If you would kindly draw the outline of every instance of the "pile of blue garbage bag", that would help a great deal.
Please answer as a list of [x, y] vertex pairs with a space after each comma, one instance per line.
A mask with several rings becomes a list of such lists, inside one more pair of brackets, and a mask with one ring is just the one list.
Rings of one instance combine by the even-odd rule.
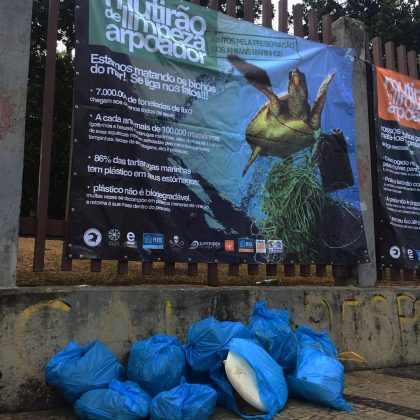
[[[206, 420], [212, 415], [218, 403], [242, 418], [271, 419], [284, 409], [289, 396], [302, 399], [350, 413], [352, 409], [343, 398], [344, 369], [337, 357], [337, 349], [326, 331], [319, 333], [304, 325], [293, 331], [290, 326], [288, 310], [267, 309], [265, 301], [257, 301], [247, 327], [240, 322], [219, 321], [212, 317], [194, 323], [188, 331], [186, 344], [182, 344], [177, 337], [166, 335], [157, 335], [135, 342], [131, 348], [126, 369], [101, 341], [95, 341], [85, 346], [71, 342], [45, 365], [45, 379], [48, 384], [57, 388], [72, 406], [80, 419], [93, 420], [107, 419], [130, 420], [149, 418], [153, 420]], [[244, 402], [238, 389], [234, 388], [227, 376], [224, 364], [229, 352], [233, 352], [250, 370], [257, 387], [258, 396], [265, 410], [259, 411]]]

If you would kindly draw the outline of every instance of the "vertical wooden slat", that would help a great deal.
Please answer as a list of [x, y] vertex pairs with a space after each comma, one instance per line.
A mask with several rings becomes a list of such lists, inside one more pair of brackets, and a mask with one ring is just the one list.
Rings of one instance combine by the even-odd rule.
[[240, 265], [238, 264], [229, 264], [229, 276], [239, 276], [240, 269]]
[[128, 274], [128, 261], [124, 260], [119, 260], [117, 270], [118, 268], [118, 274], [124, 275]]
[[272, 5], [271, 0], [263, 0], [262, 5], [262, 25], [267, 28], [272, 28]]
[[260, 264], [247, 264], [248, 275], [255, 276], [253, 275], [258, 275], [259, 265]]
[[232, 17], [236, 17], [236, 0], [227, 0], [226, 7], [226, 11], [227, 15], [231, 16]]
[[322, 17], [322, 41], [324, 44], [331, 45], [333, 41], [332, 34], [332, 19], [331, 15], [325, 15], [323, 16]]
[[312, 266], [308, 265], [301, 264], [300, 267], [300, 276], [303, 277], [310, 277], [311, 273], [311, 267]]
[[401, 269], [392, 267], [390, 270], [390, 274], [391, 282], [395, 283], [399, 283], [401, 281], [400, 270]]
[[303, 27], [303, 5], [301, 4], [295, 4], [293, 7], [293, 17], [294, 35], [302, 37], [304, 36]]
[[244, 0], [244, 18], [246, 21], [253, 22], [254, 20], [254, 14], [253, 10], [254, 0]]
[[91, 262], [90, 266], [91, 264], [90, 271], [93, 272], [101, 272], [102, 264], [102, 260], [98, 259], [92, 259]]
[[368, 60], [366, 61], [371, 62], [370, 42], [370, 40], [369, 34], [366, 30], [365, 32], [365, 60]]
[[308, 15], [309, 36], [309, 39], [313, 41], [317, 41], [319, 40], [318, 33], [318, 18], [317, 11], [314, 9], [310, 9]]
[[151, 275], [153, 272], [153, 262], [147, 261], [143, 261], [142, 264], [142, 273], [144, 276], [149, 275]]
[[269, 276], [277, 276], [277, 265], [275, 264], [267, 264], [266, 267], [266, 275]]
[[382, 41], [381, 37], [376, 37], [372, 39], [372, 45], [373, 63], [378, 66], [383, 67], [383, 54]]
[[207, 266], [208, 266], [207, 283], [208, 286], [216, 287], [219, 286], [218, 271], [218, 264], [216, 263], [208, 263]]
[[278, 3], [278, 30], [282, 32], [287, 33], [288, 31], [288, 19], [287, 4], [287, 0], [280, 0]]
[[419, 74], [418, 72], [417, 59], [417, 55], [415, 51], [411, 51], [407, 53], [408, 65], [408, 72], [409, 76], [413, 78], [418, 79]]
[[334, 280], [334, 285], [337, 286], [347, 286], [349, 283], [349, 278], [350, 268], [349, 266], [341, 265], [333, 265], [332, 268], [332, 273]]
[[332, 273], [333, 277], [342, 278], [347, 277], [348, 275], [348, 267], [344, 265], [333, 265], [332, 268]]
[[200, 0], [191, 0], [192, 3], [196, 4], [200, 4]]
[[404, 45], [400, 45], [397, 49], [397, 50], [398, 72], [404, 74], [404, 75], [408, 75], [407, 59], [407, 55], [406, 48]]
[[415, 270], [413, 269], [403, 269], [403, 275], [404, 281], [411, 282], [415, 281], [414, 280]]
[[327, 273], [326, 269], [326, 265], [324, 264], [317, 264], [316, 267], [316, 276], [319, 277], [326, 277]]
[[385, 67], [391, 70], [396, 70], [395, 49], [395, 47], [394, 42], [390, 41], [385, 43]]
[[196, 263], [188, 263], [187, 270], [188, 277], [189, 276], [197, 276], [198, 274], [198, 264]]
[[219, 0], [209, 0], [209, 8], [216, 10], [218, 10], [219, 6]]
[[164, 275], [169, 276], [174, 276], [175, 274], [175, 262], [165, 262], [164, 265]]
[[284, 267], [284, 271], [285, 277], [295, 277], [296, 270], [295, 269], [295, 265], [293, 264], [285, 264]]
[[49, 186], [50, 178], [51, 156], [53, 121], [54, 103], [56, 60], [56, 52], [59, 6], [59, 0], [50, 0], [49, 5], [48, 23], [47, 44], [47, 56], [46, 60], [43, 105], [42, 130], [39, 173], [39, 178], [37, 204], [37, 223], [34, 252], [33, 271], [40, 272], [44, 269], [45, 246], [47, 227]]

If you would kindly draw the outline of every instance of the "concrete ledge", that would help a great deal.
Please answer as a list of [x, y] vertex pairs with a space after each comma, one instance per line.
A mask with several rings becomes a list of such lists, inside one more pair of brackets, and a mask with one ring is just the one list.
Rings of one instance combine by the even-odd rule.
[[[0, 412], [26, 411], [56, 407], [63, 404], [63, 400], [44, 384], [43, 367], [48, 359], [71, 340], [84, 344], [95, 339], [101, 339], [124, 362], [131, 344], [140, 338], [159, 333], [175, 334], [184, 340], [188, 328], [194, 321], [213, 315], [221, 320], [238, 320], [247, 322], [255, 300], [266, 299], [270, 307], [289, 309], [294, 327], [304, 324], [318, 330], [329, 329], [340, 351], [354, 351], [364, 356], [368, 362], [363, 368], [375, 368], [420, 363], [420, 288], [382, 288], [362, 289], [358, 288], [284, 287], [227, 287], [215, 288], [182, 286], [100, 287], [64, 287], [0, 289], [0, 316], [2, 331], [0, 338]], [[361, 367], [349, 365], [349, 369]]]

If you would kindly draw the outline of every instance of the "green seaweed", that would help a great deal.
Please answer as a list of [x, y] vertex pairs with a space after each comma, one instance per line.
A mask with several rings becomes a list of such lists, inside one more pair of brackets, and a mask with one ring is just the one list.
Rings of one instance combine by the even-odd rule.
[[294, 253], [299, 255], [299, 259], [303, 259], [317, 255], [320, 241], [320, 228], [323, 218], [323, 211], [326, 201], [332, 199], [324, 191], [317, 174], [318, 168], [315, 157], [316, 153], [316, 144], [310, 151], [300, 154], [300, 158], [295, 160], [296, 163], [286, 159], [273, 166], [268, 175], [262, 202], [262, 210], [267, 216], [259, 225], [259, 231], [266, 239], [281, 239], [287, 254]]

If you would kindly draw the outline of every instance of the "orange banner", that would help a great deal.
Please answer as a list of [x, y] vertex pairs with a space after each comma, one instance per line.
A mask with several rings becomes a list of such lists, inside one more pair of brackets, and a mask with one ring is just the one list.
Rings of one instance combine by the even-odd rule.
[[396, 72], [384, 68], [376, 67], [377, 83], [377, 90], [378, 112], [380, 118], [384, 120], [397, 121], [400, 125], [413, 128], [420, 131], [420, 80], [414, 79]]

